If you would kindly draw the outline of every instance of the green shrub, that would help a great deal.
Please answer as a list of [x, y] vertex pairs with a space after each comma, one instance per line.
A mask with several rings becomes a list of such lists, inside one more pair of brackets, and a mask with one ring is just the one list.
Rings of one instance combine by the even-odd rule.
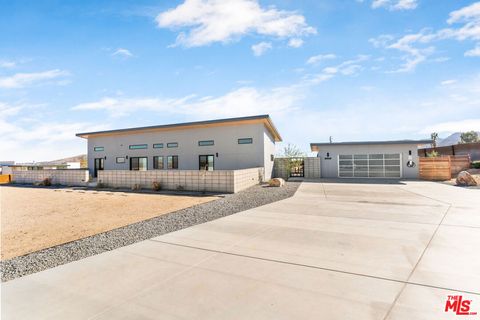
[[471, 163], [471, 168], [480, 169], [480, 161], [475, 161]]
[[51, 186], [52, 184], [51, 178], [45, 178], [45, 180], [44, 178], [40, 184], [42, 186]]
[[435, 150], [430, 151], [432, 152], [427, 152], [427, 157], [438, 157], [439, 155], [439, 153]]

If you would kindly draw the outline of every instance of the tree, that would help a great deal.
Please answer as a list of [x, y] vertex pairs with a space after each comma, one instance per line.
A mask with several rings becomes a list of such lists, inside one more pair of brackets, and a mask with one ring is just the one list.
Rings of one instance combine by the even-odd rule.
[[286, 158], [290, 158], [303, 157], [305, 156], [305, 153], [301, 151], [302, 150], [295, 145], [289, 143], [288, 145], [283, 148], [283, 151], [282, 156]]
[[477, 132], [473, 131], [467, 131], [469, 132], [465, 132], [461, 133], [461, 137], [459, 138], [461, 139], [460, 143], [468, 143], [479, 142], [480, 140]]
[[436, 148], [437, 144], [438, 137], [438, 133], [434, 132], [432, 133], [431, 134], [431, 138], [433, 141], [433, 148]]
[[302, 165], [303, 165], [303, 159], [298, 159], [305, 157], [305, 153], [299, 148], [295, 145], [291, 144], [289, 144], [283, 148], [282, 157], [287, 158], [285, 163], [287, 172], [287, 176], [289, 177], [292, 171], [292, 170], [296, 170], [298, 168]]

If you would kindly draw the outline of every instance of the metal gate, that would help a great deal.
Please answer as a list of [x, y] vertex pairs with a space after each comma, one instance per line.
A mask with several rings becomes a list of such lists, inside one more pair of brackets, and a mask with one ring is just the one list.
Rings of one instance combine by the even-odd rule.
[[290, 161], [290, 177], [304, 177], [304, 158], [291, 158]]

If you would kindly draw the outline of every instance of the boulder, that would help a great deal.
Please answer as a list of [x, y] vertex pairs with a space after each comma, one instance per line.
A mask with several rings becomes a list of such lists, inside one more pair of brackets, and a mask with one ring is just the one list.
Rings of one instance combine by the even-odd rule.
[[285, 184], [285, 180], [281, 178], [272, 178], [274, 179], [270, 179], [268, 183], [269, 183], [269, 186], [274, 187], [283, 187]]
[[456, 179], [456, 184], [462, 186], [476, 186], [477, 184], [476, 180], [474, 178], [469, 172], [465, 171], [461, 171], [458, 175]]

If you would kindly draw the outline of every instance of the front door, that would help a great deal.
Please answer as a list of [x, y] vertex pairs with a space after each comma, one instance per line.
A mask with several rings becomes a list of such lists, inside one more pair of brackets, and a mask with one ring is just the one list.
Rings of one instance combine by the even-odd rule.
[[100, 170], [104, 170], [104, 158], [95, 158], [94, 161], [94, 177], [95, 179], [98, 175], [98, 171]]
[[200, 155], [199, 158], [199, 170], [213, 171], [214, 169], [214, 155]]

